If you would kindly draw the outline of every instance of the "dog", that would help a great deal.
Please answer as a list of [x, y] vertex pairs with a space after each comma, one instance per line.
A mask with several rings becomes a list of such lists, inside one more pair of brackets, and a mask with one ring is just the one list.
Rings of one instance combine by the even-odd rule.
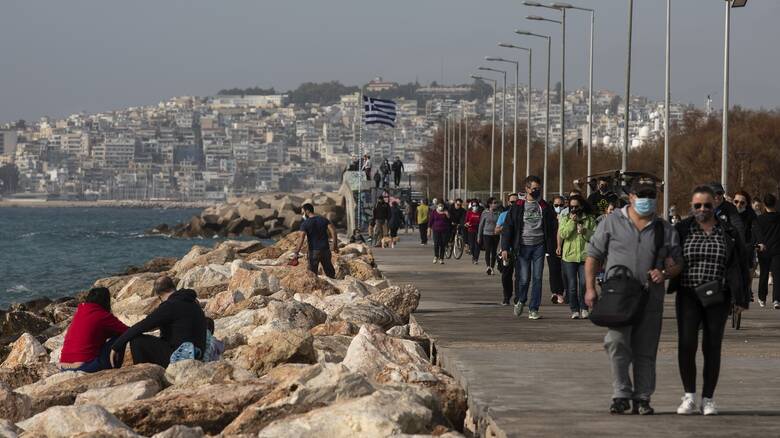
[[381, 247], [384, 248], [394, 248], [395, 246], [395, 239], [390, 237], [383, 237], [381, 240]]

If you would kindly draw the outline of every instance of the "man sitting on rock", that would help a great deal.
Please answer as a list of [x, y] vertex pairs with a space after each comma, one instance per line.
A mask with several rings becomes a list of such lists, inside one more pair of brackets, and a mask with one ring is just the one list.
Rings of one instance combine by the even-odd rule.
[[[184, 351], [191, 351], [194, 359], [202, 359], [206, 346], [207, 320], [198, 302], [195, 291], [188, 289], [176, 290], [173, 280], [167, 276], [162, 276], [154, 282], [154, 292], [161, 303], [156, 309], [143, 320], [132, 326], [112, 344], [111, 365], [121, 364], [126, 345], [129, 341], [134, 363], [153, 363], [167, 368], [175, 351], [180, 357]], [[160, 337], [143, 334], [157, 329], [160, 329]]]
[[333, 240], [333, 252], [338, 254], [338, 239], [336, 230], [330, 221], [323, 217], [314, 213], [314, 205], [307, 203], [302, 206], [304, 216], [307, 218], [301, 223], [300, 228], [304, 233], [301, 237], [295, 253], [294, 260], [297, 260], [305, 239], [308, 241], [308, 269], [317, 275], [320, 263], [321, 264], [325, 275], [331, 278], [335, 278], [335, 269], [333, 266], [331, 258], [331, 252], [329, 248], [329, 235]]

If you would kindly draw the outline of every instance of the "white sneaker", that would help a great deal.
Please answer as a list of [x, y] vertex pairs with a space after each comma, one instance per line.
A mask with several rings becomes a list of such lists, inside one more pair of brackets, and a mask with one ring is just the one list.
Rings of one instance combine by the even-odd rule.
[[682, 415], [690, 415], [698, 413], [699, 411], [696, 405], [694, 396], [687, 394], [682, 397], [682, 401], [681, 405], [677, 409], [677, 414]]
[[706, 416], [713, 415], [718, 415], [718, 411], [715, 404], [714, 400], [710, 398], [702, 398], [702, 414]]
[[439, 263], [438, 262], [438, 258], [436, 257], [435, 256], [433, 260], [433, 264]]
[[776, 310], [780, 310], [780, 301], [774, 301], [773, 304], [774, 309]]
[[444, 259], [440, 259], [439, 262], [440, 265], [443, 265], [444, 263]]
[[763, 308], [764, 306], [765, 308], [765, 301], [760, 299], [758, 299], [759, 306]]
[[536, 320], [541, 319], [541, 316], [538, 311], [530, 311], [529, 315], [529, 319], [532, 320]]
[[580, 319], [580, 313], [578, 312], [572, 312], [571, 317], [571, 319]]
[[589, 311], [587, 310], [582, 310], [581, 313], [581, 318], [584, 319], [588, 319], [589, 317]]

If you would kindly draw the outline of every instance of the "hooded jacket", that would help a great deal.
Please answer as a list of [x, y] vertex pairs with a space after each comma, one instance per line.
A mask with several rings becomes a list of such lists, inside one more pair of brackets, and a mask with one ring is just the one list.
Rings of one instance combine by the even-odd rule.
[[[519, 199], [516, 204], [511, 207], [507, 215], [502, 231], [502, 236], [501, 249], [507, 251], [517, 251], [522, 245], [522, 239], [524, 224], [525, 199]], [[557, 230], [558, 226], [557, 217], [552, 208], [543, 200], [538, 200], [542, 213], [542, 226], [544, 234], [544, 239], [545, 249], [547, 253], [554, 253], [557, 246]]]
[[767, 257], [780, 256], [780, 213], [776, 212], [768, 212], [757, 217], [753, 225], [753, 230], [755, 237], [755, 243], [766, 245], [766, 250], [759, 255], [762, 257]]
[[160, 330], [160, 338], [168, 344], [172, 351], [179, 347], [183, 342], [190, 342], [202, 352], [205, 351], [207, 323], [205, 315], [198, 302], [196, 292], [190, 289], [182, 289], [175, 292], [144, 319], [131, 327], [115, 341], [112, 349], [120, 354], [124, 353], [126, 344], [139, 335], [158, 329]]

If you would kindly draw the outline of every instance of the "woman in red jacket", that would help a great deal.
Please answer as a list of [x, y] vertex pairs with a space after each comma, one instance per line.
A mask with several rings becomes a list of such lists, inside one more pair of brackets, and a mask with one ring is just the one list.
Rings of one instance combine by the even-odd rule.
[[478, 229], [482, 213], [480, 209], [478, 201], [473, 200], [470, 208], [466, 215], [465, 226], [467, 232], [468, 240], [472, 257], [472, 260], [475, 265], [479, 263], [480, 248], [478, 236]]
[[71, 371], [82, 371], [90, 373], [112, 368], [109, 361], [109, 353], [114, 341], [129, 328], [111, 313], [110, 293], [107, 288], [99, 287], [90, 290], [83, 302], [79, 305], [65, 336], [60, 359], [60, 369]]

